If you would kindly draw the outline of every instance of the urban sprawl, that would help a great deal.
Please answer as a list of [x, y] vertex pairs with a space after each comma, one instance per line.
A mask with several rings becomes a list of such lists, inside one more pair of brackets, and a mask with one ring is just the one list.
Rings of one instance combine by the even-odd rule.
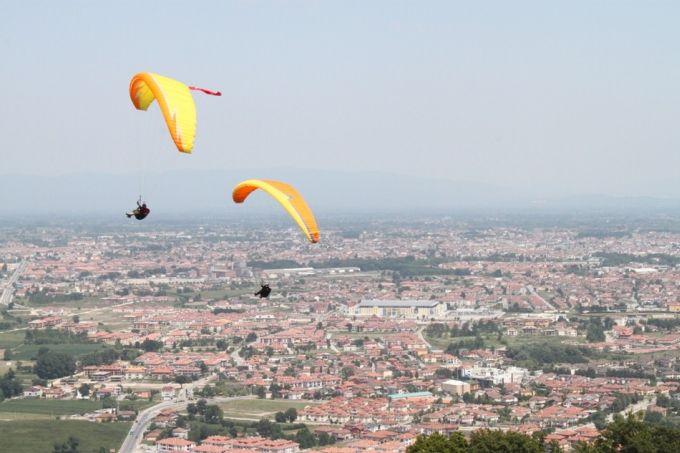
[[[320, 244], [306, 244], [292, 228], [269, 230], [214, 224], [121, 229], [75, 225], [17, 226], [0, 229], [0, 390], [0, 425], [31, 421], [31, 407], [60, 407], [60, 412], [37, 411], [36, 419], [120, 429], [119, 451], [293, 453], [301, 450], [340, 453], [405, 451], [421, 434], [461, 432], [465, 435], [484, 428], [530, 434], [540, 432], [566, 450], [595, 438], [616, 413], [643, 411], [646, 417], [677, 420], [680, 395], [680, 230], [589, 226], [483, 226], [443, 220], [365, 224], [325, 231]], [[263, 282], [273, 289], [268, 300], [253, 296]]]

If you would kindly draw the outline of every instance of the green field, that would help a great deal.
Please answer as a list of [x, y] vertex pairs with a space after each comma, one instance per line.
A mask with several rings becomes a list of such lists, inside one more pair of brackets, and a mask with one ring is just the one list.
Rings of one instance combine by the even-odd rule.
[[[514, 337], [506, 336], [502, 336], [502, 340], [509, 346], [520, 346], [539, 343], [546, 344], [577, 343], [584, 343], [584, 337], [549, 336], [535, 335], [520, 335]], [[445, 350], [450, 343], [454, 342], [459, 342], [465, 340], [473, 340], [476, 338], [472, 336], [451, 337], [445, 336], [438, 338], [425, 335], [424, 337], [431, 346], [435, 349]], [[498, 339], [496, 334], [484, 334], [480, 336], [484, 341], [486, 347], [500, 347], [504, 346]]]
[[[246, 294], [250, 293], [251, 291], [247, 289], [225, 289], [221, 290], [212, 290], [200, 291], [202, 301], [209, 299], [218, 300], [223, 300], [231, 297], [235, 297]], [[187, 293], [188, 294], [184, 294], [192, 300], [196, 293]]]
[[293, 408], [300, 410], [306, 406], [319, 404], [315, 402], [288, 400], [274, 400], [252, 399], [246, 400], [235, 400], [219, 404], [223, 410], [226, 418], [257, 420], [271, 415], [271, 419], [275, 413], [279, 411], [284, 411], [289, 408]]
[[6, 332], [0, 333], [0, 349], [4, 349], [11, 348], [15, 347], [23, 343], [25, 336], [25, 331], [16, 331], [12, 332]]
[[30, 360], [38, 355], [39, 349], [45, 347], [54, 352], [66, 353], [75, 357], [76, 358], [99, 350], [106, 349], [106, 345], [99, 343], [74, 343], [70, 344], [23, 344], [13, 349], [13, 360]]
[[98, 452], [102, 446], [107, 450], [118, 449], [130, 429], [131, 423], [104, 423], [100, 424], [84, 421], [70, 420], [66, 421], [50, 420], [23, 420], [19, 421], [0, 422], [0, 449], [7, 452], [20, 453], [51, 452], [55, 442], [61, 443], [66, 441], [69, 436], [75, 436], [80, 442], [78, 449], [82, 453]]
[[45, 420], [54, 419], [55, 417], [49, 415], [41, 414], [30, 413], [8, 412], [0, 412], [0, 423], [9, 421], [28, 420]]
[[2, 418], [2, 413], [26, 413], [50, 415], [65, 415], [80, 414], [103, 408], [100, 401], [80, 400], [57, 400], [35, 399], [19, 399], [17, 400], [6, 400], [0, 404], [0, 418]]

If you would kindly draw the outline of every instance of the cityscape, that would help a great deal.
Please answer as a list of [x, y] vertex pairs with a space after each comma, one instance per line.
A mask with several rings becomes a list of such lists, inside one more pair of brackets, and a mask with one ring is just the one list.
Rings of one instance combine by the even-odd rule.
[[0, 453], [680, 453], [680, 1], [627, 1], [295, 0], [97, 1], [1, 0], [0, 138]]
[[[303, 244], [293, 227], [258, 228], [213, 221], [133, 228], [74, 222], [5, 226], [0, 233], [1, 302], [0, 339], [3, 401], [0, 405], [0, 434], [10, 452], [31, 441], [35, 452], [53, 444], [10, 434], [20, 424], [48, 424], [55, 433], [70, 425], [75, 434], [54, 442], [80, 441], [84, 448], [138, 452], [391, 452], [406, 451], [422, 435], [502, 431], [541, 436], [543, 444], [569, 451], [596, 439], [617, 414], [643, 413], [645, 420], [674, 425], [680, 420], [680, 220], [647, 220], [648, 228], [620, 220], [522, 224], [521, 220], [431, 218], [370, 222], [344, 221], [327, 230], [322, 244]], [[252, 295], [266, 282], [273, 291], [267, 299]]]

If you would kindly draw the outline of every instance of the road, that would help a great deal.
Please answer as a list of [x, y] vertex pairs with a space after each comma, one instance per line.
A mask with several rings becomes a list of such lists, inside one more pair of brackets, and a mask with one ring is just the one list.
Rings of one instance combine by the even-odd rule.
[[[641, 411], [645, 411], [648, 406], [656, 404], [656, 396], [652, 396], [651, 398], [645, 397], [640, 401], [636, 403], [630, 405], [618, 413], [619, 414], [624, 416], [629, 413], [636, 413]], [[614, 414], [610, 414], [606, 417], [606, 421], [609, 423], [613, 421]]]
[[24, 259], [20, 264], [14, 271], [13, 273], [7, 281], [3, 290], [2, 295], [0, 295], [0, 305], [9, 305], [12, 300], [14, 292], [14, 285], [18, 280], [20, 276], [26, 268], [27, 263]]
[[527, 289], [528, 289], [530, 294], [536, 297], [544, 303], [545, 307], [550, 310], [554, 311], [558, 311], [556, 307], [554, 306], [543, 297], [539, 294], [538, 294], [533, 286], [529, 285], [528, 284]]
[[[204, 386], [218, 377], [215, 374], [194, 382], [183, 386], [177, 398], [170, 401], [165, 401], [150, 407], [139, 413], [118, 453], [131, 453], [141, 451], [139, 448], [143, 439], [143, 435], [151, 421], [162, 411], [166, 409], [183, 410], [191, 400], [189, 398], [189, 389], [193, 393], [194, 388]], [[206, 400], [210, 403], [218, 403], [241, 399], [251, 399], [255, 396], [246, 396], [242, 397], [217, 397]]]

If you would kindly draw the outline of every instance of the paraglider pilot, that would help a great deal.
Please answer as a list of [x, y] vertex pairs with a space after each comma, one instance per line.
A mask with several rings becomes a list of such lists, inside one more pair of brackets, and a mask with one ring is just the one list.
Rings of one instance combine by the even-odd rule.
[[141, 197], [137, 202], [137, 208], [131, 212], [126, 214], [127, 217], [130, 218], [134, 216], [137, 220], [142, 220], [147, 217], [150, 212], [150, 210], [147, 206], [145, 202], [142, 202]]
[[271, 289], [268, 284], [263, 284], [265, 285], [261, 285], [261, 289], [253, 295], [258, 296], [261, 298], [268, 298], [271, 292]]

